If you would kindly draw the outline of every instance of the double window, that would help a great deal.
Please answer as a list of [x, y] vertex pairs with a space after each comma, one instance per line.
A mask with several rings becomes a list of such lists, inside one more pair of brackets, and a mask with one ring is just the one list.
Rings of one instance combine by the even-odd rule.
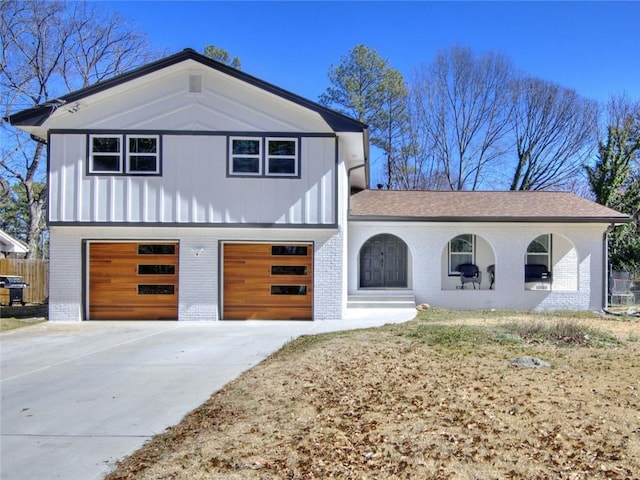
[[160, 135], [110, 134], [89, 135], [89, 160], [88, 173], [93, 174], [124, 175], [160, 175]]
[[286, 177], [299, 177], [299, 139], [293, 138], [233, 137], [229, 137], [229, 174], [233, 176], [263, 176]]

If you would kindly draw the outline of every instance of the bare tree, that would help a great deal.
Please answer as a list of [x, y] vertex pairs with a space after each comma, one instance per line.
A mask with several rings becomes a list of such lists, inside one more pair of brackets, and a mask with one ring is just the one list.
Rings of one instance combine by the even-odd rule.
[[431, 143], [434, 157], [451, 190], [475, 190], [480, 188], [492, 162], [504, 154], [505, 149], [502, 143], [509, 130], [510, 99], [505, 93], [513, 78], [513, 68], [510, 60], [500, 54], [492, 53], [476, 56], [468, 48], [453, 47], [438, 53], [431, 65], [418, 69], [413, 86], [413, 94], [421, 123]]
[[512, 85], [513, 106], [511, 121], [515, 139], [516, 161], [510, 184], [510, 190], [536, 190], [565, 188], [570, 187], [583, 170], [583, 163], [592, 153], [593, 138], [597, 130], [597, 103], [579, 96], [575, 91], [561, 87], [550, 82], [534, 78], [523, 78], [514, 81]]
[[447, 180], [439, 168], [439, 164], [435, 161], [431, 139], [421, 127], [420, 119], [416, 112], [415, 103], [409, 98], [405, 107], [407, 118], [405, 125], [397, 142], [393, 188], [405, 190], [448, 190]]
[[[25, 1], [6, 0], [0, 3], [0, 46], [0, 97], [5, 116], [12, 112], [48, 102], [63, 94], [117, 74], [149, 60], [146, 36], [132, 30], [118, 14], [101, 12], [95, 4], [41, 0]], [[28, 207], [27, 231], [22, 235], [33, 255], [38, 251], [39, 237], [44, 225], [44, 215], [48, 193], [45, 182], [44, 153], [44, 139], [36, 139], [10, 128], [3, 121], [0, 175], [23, 190]]]

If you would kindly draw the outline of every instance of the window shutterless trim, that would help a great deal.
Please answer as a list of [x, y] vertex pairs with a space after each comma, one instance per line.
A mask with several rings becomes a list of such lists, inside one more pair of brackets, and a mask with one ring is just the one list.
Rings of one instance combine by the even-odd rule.
[[[124, 167], [125, 174], [130, 175], [158, 175], [160, 172], [160, 145], [161, 143], [159, 135], [125, 134], [124, 137], [125, 146]], [[155, 139], [155, 152], [131, 152], [131, 147], [130, 140], [133, 139]], [[131, 156], [146, 157], [155, 159], [155, 170], [139, 170], [131, 169]]]
[[[227, 177], [234, 178], [301, 178], [301, 143], [302, 136], [296, 135], [289, 135], [285, 136], [277, 135], [270, 135], [268, 136], [247, 134], [249, 135], [232, 135], [228, 136], [227, 147]], [[233, 144], [234, 140], [259, 140], [260, 150], [259, 154], [233, 154]], [[269, 143], [279, 141], [291, 141], [295, 142], [294, 149], [295, 155], [269, 155]], [[269, 173], [270, 159], [284, 159], [293, 160], [294, 164], [294, 173]], [[259, 172], [234, 172], [234, 159], [243, 158], [249, 159], [252, 158], [259, 160]]]
[[[283, 137], [281, 138], [269, 137], [265, 139], [265, 146], [264, 151], [265, 159], [264, 172], [265, 176], [274, 177], [299, 177], [300, 157], [300, 143], [299, 138], [291, 137]], [[294, 154], [269, 154], [270, 142], [294, 142]], [[276, 172], [270, 173], [271, 161], [275, 161], [280, 159], [283, 160], [292, 160], [294, 168], [292, 173], [282, 173]]]
[[[529, 256], [546, 256], [546, 266], [550, 271], [552, 268], [552, 254], [553, 238], [553, 234], [549, 233], [545, 233], [537, 236], [529, 243], [525, 252], [525, 264], [532, 263], [540, 263], [538, 262], [529, 262]], [[547, 237], [548, 244], [545, 252], [529, 252], [529, 249], [534, 242], [541, 237]]]
[[[88, 134], [87, 149], [87, 173], [90, 173], [102, 175], [114, 175], [121, 174], [123, 167], [123, 135], [115, 134]], [[98, 140], [101, 139], [116, 139], [119, 145], [117, 151], [112, 151], [98, 152], [94, 151], [94, 140]], [[95, 161], [96, 157], [109, 157], [117, 160], [117, 168], [114, 170], [99, 170], [95, 168]]]
[[[228, 160], [227, 165], [227, 175], [229, 176], [250, 177], [263, 176], [263, 160], [264, 142], [262, 137], [252, 136], [229, 136], [227, 144], [227, 156]], [[258, 153], [234, 153], [234, 141], [246, 141], [257, 142], [258, 148]], [[234, 160], [242, 160], [240, 159], [251, 160], [257, 160], [258, 169], [256, 172], [246, 171], [234, 172]]]
[[[137, 132], [115, 133], [101, 131], [98, 133], [88, 133], [86, 139], [86, 161], [85, 172], [86, 176], [162, 176], [162, 134], [141, 133]], [[111, 138], [118, 139], [120, 143], [119, 152], [93, 152], [93, 138]], [[95, 170], [93, 167], [95, 154], [102, 154], [105, 156], [118, 156], [118, 170]], [[131, 152], [129, 142], [131, 138], [155, 139], [156, 147], [156, 152], [152, 153], [148, 152]], [[130, 156], [150, 157], [155, 159], [155, 170], [139, 170], [131, 169], [130, 162]]]
[[[460, 276], [460, 272], [452, 271], [451, 266], [452, 268], [451, 256], [452, 254], [465, 255], [471, 255], [471, 263], [475, 263], [476, 251], [476, 235], [474, 234], [464, 233], [466, 234], [460, 234], [450, 239], [446, 246], [448, 246], [447, 261], [448, 276], [453, 277]], [[471, 252], [453, 252], [451, 249], [451, 244], [456, 238], [467, 235], [471, 236]]]

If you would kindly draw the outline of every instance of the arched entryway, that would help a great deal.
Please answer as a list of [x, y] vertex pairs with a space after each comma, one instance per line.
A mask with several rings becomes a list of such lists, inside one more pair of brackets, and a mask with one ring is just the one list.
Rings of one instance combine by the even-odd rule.
[[360, 250], [359, 258], [360, 270], [360, 288], [407, 288], [407, 280], [408, 251], [406, 243], [397, 236], [389, 234], [379, 234], [367, 240]]

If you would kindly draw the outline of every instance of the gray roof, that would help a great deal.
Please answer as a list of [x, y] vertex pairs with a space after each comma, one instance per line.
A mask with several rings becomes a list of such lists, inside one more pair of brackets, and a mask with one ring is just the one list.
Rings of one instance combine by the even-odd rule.
[[349, 220], [386, 220], [448, 222], [542, 222], [587, 223], [595, 222], [610, 223], [623, 223], [631, 220], [629, 216], [621, 213], [569, 192], [543, 191], [406, 191], [384, 190], [365, 190], [350, 197]]

